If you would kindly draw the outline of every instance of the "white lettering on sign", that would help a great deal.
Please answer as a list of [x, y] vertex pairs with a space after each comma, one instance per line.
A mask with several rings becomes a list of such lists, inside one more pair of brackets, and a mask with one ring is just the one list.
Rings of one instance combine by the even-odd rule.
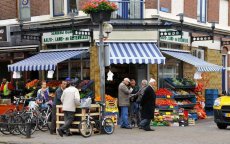
[[42, 40], [44, 44], [60, 43], [76, 42], [83, 42], [91, 40], [89, 36], [79, 35], [73, 35], [71, 30], [68, 31], [58, 31], [47, 33], [43, 33], [43, 37]]
[[[189, 46], [190, 42], [189, 33], [187, 32], [182, 32], [182, 37], [181, 39], [181, 35], [173, 36], [162, 36], [160, 37], [160, 41], [171, 42], [175, 43], [188, 44]], [[161, 30], [164, 31], [176, 31], [174, 30]]]

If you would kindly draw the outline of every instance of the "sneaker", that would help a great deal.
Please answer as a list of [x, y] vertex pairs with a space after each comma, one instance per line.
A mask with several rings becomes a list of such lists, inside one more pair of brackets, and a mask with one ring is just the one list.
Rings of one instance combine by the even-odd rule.
[[57, 129], [58, 134], [62, 137], [63, 137], [63, 133], [61, 129]]

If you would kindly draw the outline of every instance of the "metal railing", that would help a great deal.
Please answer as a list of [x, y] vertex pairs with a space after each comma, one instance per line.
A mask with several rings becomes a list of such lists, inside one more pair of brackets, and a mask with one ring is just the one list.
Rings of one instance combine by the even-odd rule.
[[144, 4], [144, 0], [109, 0], [112, 2], [116, 3], [116, 4], [118, 8], [118, 10], [112, 13], [111, 19], [143, 19], [144, 17], [144, 11], [145, 7]]

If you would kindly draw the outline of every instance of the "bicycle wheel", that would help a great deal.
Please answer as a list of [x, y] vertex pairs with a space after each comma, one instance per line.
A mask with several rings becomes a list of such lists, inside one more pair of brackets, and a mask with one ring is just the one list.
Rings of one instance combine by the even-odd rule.
[[0, 116], [0, 121], [2, 124], [0, 126], [0, 132], [4, 134], [5, 135], [9, 135], [10, 134], [9, 129], [8, 121], [9, 117], [5, 115], [1, 115], [3, 116]]
[[48, 118], [50, 114], [50, 112], [46, 110], [43, 110], [41, 113], [41, 115], [39, 119], [38, 120], [38, 129], [44, 132], [49, 130], [48, 119]]
[[93, 131], [93, 127], [90, 121], [89, 123], [87, 120], [84, 120], [80, 122], [79, 125], [79, 131], [82, 136], [86, 138], [91, 136]]
[[10, 124], [9, 127], [9, 132], [13, 135], [20, 135], [21, 134], [19, 129], [19, 125], [22, 125], [23, 121], [22, 117], [18, 115], [17, 115], [10, 117], [8, 124], [9, 123]]
[[103, 121], [102, 125], [103, 129], [106, 134], [113, 134], [114, 130], [114, 123], [112, 119], [110, 118], [105, 118]]
[[27, 123], [30, 123], [31, 125], [31, 135], [36, 131], [38, 124], [38, 120], [36, 116], [33, 116], [31, 119], [31, 115], [27, 113], [25, 113], [23, 117], [22, 115], [22, 117], [24, 121], [24, 125], [20, 127], [19, 128], [20, 133], [25, 136], [26, 136], [26, 131], [28, 127]]

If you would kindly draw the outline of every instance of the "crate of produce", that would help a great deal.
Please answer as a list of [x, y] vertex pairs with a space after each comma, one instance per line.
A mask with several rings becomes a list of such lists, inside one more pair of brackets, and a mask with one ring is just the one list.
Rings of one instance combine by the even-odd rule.
[[189, 116], [189, 118], [191, 118], [195, 120], [195, 121], [198, 120], [198, 116], [197, 113], [190, 113]]
[[107, 112], [104, 114], [105, 118], [111, 118], [113, 121], [115, 126], [116, 125], [118, 124], [118, 121], [119, 113], [117, 112]]

